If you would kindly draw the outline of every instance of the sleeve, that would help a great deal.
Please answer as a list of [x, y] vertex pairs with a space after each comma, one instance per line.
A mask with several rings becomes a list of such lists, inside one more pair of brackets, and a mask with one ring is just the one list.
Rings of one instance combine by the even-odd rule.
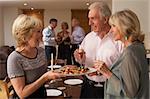
[[129, 96], [127, 97], [131, 97], [131, 98], [135, 96], [139, 88], [138, 89], [139, 85], [139, 70], [137, 69], [138, 63], [139, 62], [135, 61], [135, 57], [133, 56], [131, 52], [130, 53], [128, 52], [126, 53], [125, 53], [123, 57], [124, 57], [121, 61], [121, 63], [119, 67], [121, 68], [118, 69], [118, 73], [117, 75], [113, 74], [111, 78], [109, 79], [108, 80], [107, 92], [110, 94], [117, 96], [121, 96], [122, 94], [123, 92], [123, 94]]
[[121, 86], [120, 79], [114, 74], [113, 74], [110, 79], [107, 80], [106, 83], [107, 81], [107, 86], [106, 93], [116, 96], [120, 96], [121, 90], [122, 89]]
[[47, 41], [48, 42], [51, 38], [52, 31], [50, 29], [46, 28], [45, 28], [42, 33], [43, 35], [43, 41]]
[[139, 78], [140, 70], [138, 69], [138, 65], [140, 65], [140, 64], [136, 58], [133, 54], [132, 52], [127, 52], [124, 60], [122, 64], [124, 64], [124, 66], [121, 66], [120, 70], [121, 72], [120, 71], [122, 78], [122, 82], [121, 82], [123, 86], [123, 89], [128, 97], [134, 97], [136, 94], [139, 88]]
[[81, 28], [80, 28], [76, 31], [77, 33], [77, 38], [74, 38], [74, 40], [78, 42], [82, 42], [83, 38], [84, 40], [85, 34], [85, 33], [83, 29]]
[[81, 43], [80, 48], [83, 49], [85, 48], [85, 40], [86, 42], [85, 37]]
[[24, 71], [20, 62], [20, 59], [16, 57], [17, 56], [13, 53], [9, 55], [11, 56], [8, 57], [7, 64], [7, 69], [8, 77], [11, 78], [19, 77], [24, 76]]

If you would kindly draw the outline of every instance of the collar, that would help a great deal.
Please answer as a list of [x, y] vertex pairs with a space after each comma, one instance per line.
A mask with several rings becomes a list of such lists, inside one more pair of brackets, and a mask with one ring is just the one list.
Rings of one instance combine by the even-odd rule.
[[52, 28], [49, 24], [48, 28], [52, 30]]

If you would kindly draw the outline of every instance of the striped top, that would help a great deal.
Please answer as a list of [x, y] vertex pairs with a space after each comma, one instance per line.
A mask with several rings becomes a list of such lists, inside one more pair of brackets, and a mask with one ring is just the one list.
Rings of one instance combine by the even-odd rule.
[[36, 80], [45, 73], [47, 68], [46, 63], [46, 59], [44, 49], [40, 48], [37, 48], [38, 52], [36, 57], [34, 58], [29, 58], [22, 55], [18, 52], [16, 51], [14, 51], [9, 55], [7, 63], [7, 70], [9, 78], [12, 79], [18, 77], [24, 76], [26, 80], [25, 80], [26, 82], [24, 83], [28, 84], [34, 82]]

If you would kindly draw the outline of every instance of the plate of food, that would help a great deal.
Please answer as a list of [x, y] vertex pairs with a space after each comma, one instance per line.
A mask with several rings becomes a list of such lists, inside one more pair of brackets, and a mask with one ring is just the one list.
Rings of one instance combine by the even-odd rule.
[[64, 81], [65, 84], [72, 85], [76, 85], [84, 83], [83, 82], [83, 80], [79, 79], [68, 79]]
[[85, 75], [91, 73], [96, 72], [96, 69], [94, 68], [87, 67], [89, 68], [85, 67], [81, 66], [83, 67], [79, 67], [71, 65], [67, 65], [65, 66], [64, 66], [54, 71], [61, 73], [65, 76], [74, 76]]
[[[60, 65], [53, 65], [53, 68], [56, 69], [63, 67]], [[49, 69], [51, 69], [51, 66], [48, 66]]]
[[47, 96], [60, 96], [62, 93], [62, 91], [55, 89], [47, 89], [46, 92], [47, 92]]

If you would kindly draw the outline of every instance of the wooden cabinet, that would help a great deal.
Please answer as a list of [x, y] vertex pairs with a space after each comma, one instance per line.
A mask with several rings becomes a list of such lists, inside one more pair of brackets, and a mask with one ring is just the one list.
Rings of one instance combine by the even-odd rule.
[[73, 18], [77, 18], [79, 21], [82, 28], [83, 26], [83, 30], [84, 29], [86, 34], [90, 32], [90, 30], [91, 30], [89, 25], [88, 24], [88, 10], [84, 9], [86, 10], [80, 10], [76, 9], [78, 10], [71, 10], [72, 15], [70, 16]]
[[44, 9], [32, 9], [34, 10], [28, 9], [22, 9], [22, 13], [27, 15], [34, 16], [38, 18], [42, 21], [44, 27]]

